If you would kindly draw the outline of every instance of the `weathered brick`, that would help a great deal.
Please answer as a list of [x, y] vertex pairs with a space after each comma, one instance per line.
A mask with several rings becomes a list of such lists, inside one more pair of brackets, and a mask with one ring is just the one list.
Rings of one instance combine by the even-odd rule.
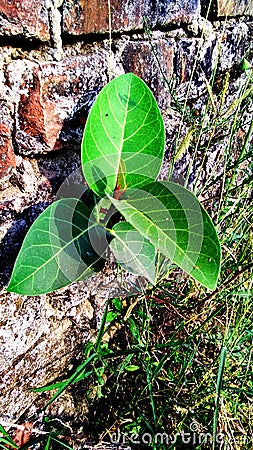
[[253, 16], [253, 0], [230, 0], [232, 1], [224, 0], [217, 0], [218, 12], [218, 16], [224, 16], [228, 15], [229, 16], [248, 15]]
[[[108, 5], [107, 1], [93, 0], [65, 0], [63, 4], [63, 30], [68, 33], [76, 35], [94, 33], [99, 32], [103, 33], [108, 32], [109, 22]], [[111, 0], [111, 12], [112, 26], [113, 30], [128, 30], [140, 28], [142, 27], [144, 11], [146, 11], [146, 2], [131, 0], [127, 2], [116, 0]], [[149, 21], [153, 22], [156, 16], [156, 12], [154, 8], [150, 13]]]
[[0, 35], [8, 35], [12, 36], [19, 35], [36, 38], [44, 41], [48, 41], [50, 37], [49, 28], [48, 13], [45, 0], [1, 0], [0, 5]]
[[[195, 85], [196, 89], [195, 95], [197, 96], [199, 91], [206, 85], [205, 78], [210, 79], [214, 72], [221, 73], [230, 70], [234, 67], [238, 66], [247, 52], [249, 47], [249, 43], [251, 39], [249, 27], [243, 21], [235, 24], [228, 29], [223, 31], [219, 34], [212, 33], [204, 39], [195, 39], [183, 38], [178, 40], [177, 45], [177, 50], [175, 54], [175, 72], [178, 82], [182, 85], [192, 79]], [[192, 86], [191, 93], [195, 92]], [[182, 86], [179, 86], [180, 91]], [[186, 95], [185, 90], [183, 95]]]
[[149, 0], [147, 12], [147, 21], [150, 9], [151, 11], [154, 3], [155, 3], [157, 9], [157, 13], [158, 19], [156, 25], [159, 26], [165, 26], [171, 23], [175, 23], [177, 24], [181, 22], [185, 23], [189, 23], [200, 14], [200, 6], [201, 0], [166, 0], [168, 1], [161, 0], [155, 1]]
[[1, 99], [0, 108], [0, 178], [8, 178], [11, 174], [12, 170], [15, 166], [15, 157], [12, 142], [13, 122], [10, 109], [7, 102]]
[[25, 60], [15, 61], [9, 64], [6, 71], [9, 85], [15, 93], [17, 101], [16, 110], [16, 132], [15, 141], [18, 152], [23, 155], [45, 153], [51, 150], [57, 150], [63, 147], [76, 147], [80, 145], [85, 121], [90, 104], [96, 93], [106, 82], [106, 66], [104, 62], [106, 58], [106, 53], [95, 50], [93, 54], [65, 59], [60, 62], [50, 62], [39, 64]]
[[[152, 27], [159, 25], [165, 26], [173, 22], [186, 22], [190, 21], [192, 17], [199, 12], [200, 6], [200, 0], [168, 0], [165, 2], [161, 0], [155, 2], [152, 0], [131, 0], [127, 1], [121, 0], [111, 0], [111, 18], [113, 31], [125, 31], [143, 28], [143, 21], [145, 17], [147, 22]], [[63, 31], [70, 34], [76, 35], [94, 33], [103, 33], [108, 32], [109, 25], [108, 2], [99, 0], [64, 0], [63, 5]]]
[[237, 65], [239, 65], [247, 52], [249, 47], [249, 43], [251, 39], [250, 33], [251, 33], [250, 29], [244, 22], [240, 22], [235, 24], [233, 28], [224, 32], [223, 35], [223, 40], [221, 44], [220, 49], [219, 68], [224, 71], [229, 70]]
[[126, 46], [121, 57], [122, 62], [125, 72], [132, 72], [134, 73], [145, 81], [152, 91], [161, 108], [166, 108], [169, 103], [170, 97], [166, 88], [166, 80], [169, 80], [173, 73], [173, 64], [175, 45], [172, 40], [158, 39], [152, 41], [159, 61], [159, 66], [153, 51], [148, 43], [144, 41], [140, 42], [139, 41], [135, 42], [130, 41]]

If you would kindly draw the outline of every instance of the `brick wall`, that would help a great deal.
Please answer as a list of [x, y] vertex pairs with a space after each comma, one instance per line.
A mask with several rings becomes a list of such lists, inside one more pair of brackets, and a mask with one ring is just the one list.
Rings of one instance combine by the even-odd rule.
[[[1, 216], [0, 239], [0, 260], [1, 288], [6, 285], [23, 238], [30, 225], [38, 215], [52, 200], [62, 182], [75, 171], [75, 177], [82, 177], [77, 170], [80, 164], [80, 143], [88, 112], [97, 93], [108, 81], [110, 76], [131, 71], [143, 78], [154, 92], [165, 119], [168, 138], [167, 161], [180, 118], [170, 108], [170, 93], [164, 79], [173, 80], [177, 95], [184, 97], [191, 75], [195, 99], [201, 96], [205, 83], [204, 77], [210, 76], [220, 54], [217, 75], [222, 78], [228, 69], [235, 77], [240, 75], [240, 61], [252, 44], [252, 30], [253, 0], [214, 0], [209, 9], [209, 0], [111, 0], [112, 52], [110, 56], [108, 36], [109, 18], [107, 0], [0, 0], [0, 208]], [[1, 293], [0, 315], [4, 326], [0, 325], [0, 334], [4, 342], [0, 363], [1, 379], [5, 390], [2, 413], [13, 416], [34, 402], [34, 394], [27, 394], [22, 387], [47, 383], [64, 369], [64, 364], [55, 365], [56, 354], [59, 361], [65, 361], [63, 355], [74, 353], [75, 344], [83, 341], [84, 337], [79, 328], [73, 326], [68, 314], [78, 323], [79, 311], [89, 311], [86, 299], [97, 291], [97, 285], [90, 283], [84, 288], [87, 296], [83, 298], [84, 287], [75, 287], [51, 297], [53, 304], [60, 302], [60, 311], [52, 307], [43, 299], [25, 302], [25, 308], [17, 295]], [[99, 307], [91, 306], [96, 316], [103, 303], [98, 300]], [[62, 297], [68, 307], [61, 317]], [[144, 31], [143, 22], [144, 17], [148, 28]], [[32, 356], [26, 364], [31, 347]], [[150, 32], [152, 48], [147, 37]]]
[[[0, 176], [6, 180], [10, 177], [15, 167], [15, 154], [24, 156], [42, 154], [65, 148], [77, 148], [80, 143], [83, 128], [92, 97], [108, 80], [109, 49], [107, 40], [109, 22], [107, 1], [94, 0], [14, 0], [0, 0], [0, 90], [1, 96], [0, 119], [1, 130], [0, 153]], [[168, 95], [164, 91], [162, 79], [157, 62], [143, 31], [143, 17], [151, 29], [160, 30], [153, 33], [153, 40], [165, 77], [170, 78], [173, 73], [177, 75], [179, 83], [186, 82], [190, 74], [197, 44], [203, 30], [204, 34], [202, 57], [202, 65], [207, 70], [212, 68], [212, 53], [216, 46], [220, 30], [213, 28], [211, 22], [205, 23], [200, 14], [206, 8], [206, 2], [181, 0], [154, 1], [150, 0], [142, 1], [131, 0], [127, 1], [111, 0], [111, 18], [113, 34], [113, 68], [115, 73], [130, 71], [137, 73], [150, 85], [158, 99], [161, 107], [165, 109], [169, 102]], [[246, 49], [250, 34], [250, 29], [239, 30], [238, 37], [230, 24], [224, 38], [223, 47], [227, 47], [233, 62], [224, 60], [224, 70], [232, 64], [236, 65]], [[209, 10], [213, 19], [216, 14], [216, 28], [221, 17], [227, 13], [231, 16], [253, 15], [253, 0], [233, 1], [216, 0]]]

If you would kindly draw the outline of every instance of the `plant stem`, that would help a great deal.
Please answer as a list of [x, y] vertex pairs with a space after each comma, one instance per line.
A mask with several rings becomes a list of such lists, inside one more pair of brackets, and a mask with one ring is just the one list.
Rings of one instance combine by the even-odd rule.
[[226, 346], [221, 349], [220, 361], [218, 373], [217, 378], [216, 389], [215, 410], [213, 424], [213, 431], [212, 446], [212, 450], [215, 450], [216, 436], [217, 427], [219, 412], [219, 406], [220, 398], [224, 369], [226, 357], [227, 350]]

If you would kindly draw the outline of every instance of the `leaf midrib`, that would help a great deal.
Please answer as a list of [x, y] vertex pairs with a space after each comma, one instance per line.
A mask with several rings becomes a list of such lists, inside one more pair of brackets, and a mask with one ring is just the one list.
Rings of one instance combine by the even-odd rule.
[[[117, 170], [116, 179], [117, 179], [119, 173], [121, 157], [125, 139], [124, 140], [126, 123], [127, 122], [128, 108], [130, 97], [131, 88], [132, 84], [132, 76], [131, 79], [129, 83], [128, 84], [128, 90], [127, 101], [125, 109], [124, 119], [122, 127], [121, 139], [121, 143], [119, 151], [118, 158]], [[117, 83], [115, 86], [117, 93], [118, 100], [120, 101], [118, 94]]]
[[[93, 224], [92, 226], [84, 230], [77, 236], [60, 248], [58, 252], [54, 254], [54, 255], [38, 268], [31, 274], [26, 277], [19, 282], [14, 285], [16, 287], [23, 284], [24, 282], [33, 277], [37, 274], [36, 273], [42, 269], [57, 257], [61, 252], [65, 250], [66, 246], [67, 247], [78, 239], [84, 234], [85, 234], [89, 228], [89, 230], [96, 226], [96, 224]], [[43, 244], [40, 245], [43, 247]], [[49, 234], [50, 234], [49, 230], [48, 233]], [[30, 248], [28, 247], [27, 247], [28, 249]], [[60, 269], [59, 266], [58, 269]], [[26, 267], [28, 266], [23, 266]], [[89, 267], [88, 265], [87, 268]]]
[[[140, 214], [144, 217], [144, 219], [148, 221], [150, 225], [154, 226], [155, 224], [152, 220], [143, 213], [136, 208], [135, 208], [125, 200], [117, 200], [109, 196], [112, 202], [118, 210], [117, 206], [121, 203], [125, 204], [126, 206], [131, 208], [134, 212], [136, 212]], [[176, 247], [178, 251], [182, 252], [186, 261], [191, 264], [195, 264], [197, 262], [195, 261], [193, 262], [188, 256], [182, 249], [182, 248], [178, 246], [176, 242], [175, 242], [166, 234], [164, 232], [161, 228], [156, 227], [162, 235], [172, 243]], [[130, 222], [133, 227], [137, 229], [137, 231], [139, 231], [141, 235], [145, 237], [155, 246], [167, 256], [171, 259], [171, 255], [164, 253], [163, 249], [162, 249], [153, 242], [152, 242], [151, 238], [147, 236], [132, 222], [131, 221], [131, 215], [130, 217], [126, 217], [126, 220]], [[205, 280], [208, 282], [208, 280], [202, 270], [198, 268], [199, 271]], [[123, 214], [124, 209], [118, 208], [120, 209], [124, 217], [124, 212]], [[190, 274], [192, 271], [190, 272], [188, 271], [186, 272]], [[176, 261], [174, 263], [178, 264]], [[158, 244], [159, 246], [159, 241]]]

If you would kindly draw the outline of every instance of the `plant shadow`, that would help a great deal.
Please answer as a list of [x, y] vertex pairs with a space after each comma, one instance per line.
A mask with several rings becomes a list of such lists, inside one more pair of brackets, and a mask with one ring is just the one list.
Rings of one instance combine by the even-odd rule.
[[13, 218], [13, 222], [0, 243], [0, 287], [1, 289], [8, 283], [15, 261], [22, 244], [24, 238], [31, 225], [42, 212], [49, 204], [49, 202], [40, 202], [36, 204], [26, 208], [20, 213], [14, 213]]
[[[3, 210], [2, 223], [3, 229], [8, 227], [6, 223], [12, 222], [0, 243], [0, 289], [3, 289], [9, 281], [14, 264], [26, 234], [34, 221], [54, 199], [63, 196], [81, 198], [87, 188], [81, 171], [80, 150], [82, 135], [89, 111], [97, 95], [99, 89], [88, 91], [75, 105], [73, 109], [65, 119], [58, 137], [53, 149], [47, 154], [34, 156], [41, 177], [38, 181], [35, 191], [24, 195], [24, 201], [32, 206], [25, 207], [19, 212], [15, 212], [11, 206], [2, 205]], [[14, 173], [10, 180], [13, 184], [17, 186], [22, 193], [23, 188], [22, 184], [25, 180], [27, 176], [25, 167], [20, 170], [17, 167], [17, 173]], [[32, 205], [28, 198], [37, 197], [37, 203]], [[43, 201], [46, 197], [47, 201]]]

